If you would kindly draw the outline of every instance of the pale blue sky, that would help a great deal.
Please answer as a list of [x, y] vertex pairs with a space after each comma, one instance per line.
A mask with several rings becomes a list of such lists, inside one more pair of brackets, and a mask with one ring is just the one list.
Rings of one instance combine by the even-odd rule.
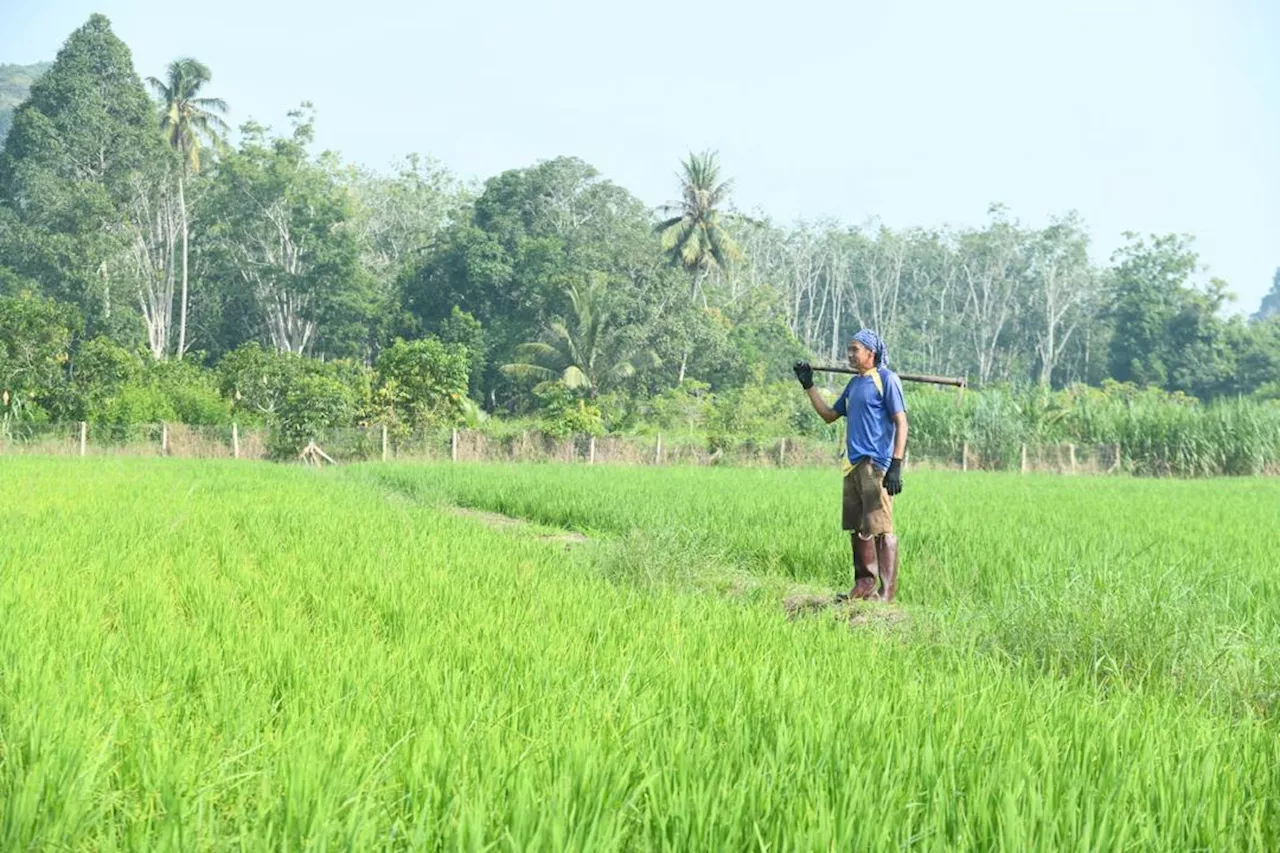
[[1280, 7], [1276, 0], [899, 0], [754, 4], [710, 0], [682, 5], [563, 2], [405, 2], [401, 0], [227, 0], [197, 5], [136, 0], [0, 0], [0, 61], [29, 62], [51, 58], [67, 35], [94, 11], [105, 13], [132, 50], [139, 73], [160, 75], [169, 59], [192, 54], [213, 68], [212, 92], [230, 101], [234, 124], [251, 117], [283, 128], [287, 110], [308, 98], [318, 107], [319, 142], [377, 168], [412, 150], [432, 155], [466, 178], [480, 178], [562, 154], [578, 155], [652, 205], [674, 196], [677, 161], [691, 149], [716, 148], [737, 184], [736, 205], [784, 220], [830, 216], [855, 224], [877, 215], [890, 225], [978, 224], [997, 200], [1031, 225], [1074, 207], [1090, 225], [1096, 258], [1106, 259], [1124, 231], [1193, 233], [1210, 274], [1226, 278], [1241, 298], [1235, 310], [1254, 311], [1280, 261]]

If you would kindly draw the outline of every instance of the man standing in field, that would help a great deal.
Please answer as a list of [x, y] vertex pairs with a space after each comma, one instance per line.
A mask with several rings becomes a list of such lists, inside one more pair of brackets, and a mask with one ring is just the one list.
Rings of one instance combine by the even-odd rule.
[[851, 533], [855, 580], [849, 598], [892, 601], [897, 589], [898, 545], [892, 523], [892, 498], [902, 490], [902, 469], [908, 430], [902, 386], [899, 377], [888, 369], [886, 346], [876, 333], [865, 328], [852, 337], [847, 352], [848, 361], [856, 373], [832, 407], [813, 385], [812, 368], [807, 362], [797, 362], [793, 369], [816, 411], [828, 424], [843, 416], [847, 420], [843, 490], [843, 528]]

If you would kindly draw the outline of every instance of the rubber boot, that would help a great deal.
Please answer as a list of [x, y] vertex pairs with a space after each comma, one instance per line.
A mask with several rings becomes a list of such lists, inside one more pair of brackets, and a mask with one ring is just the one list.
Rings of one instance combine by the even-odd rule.
[[875, 538], [865, 538], [855, 533], [852, 537], [852, 544], [854, 568], [854, 584], [849, 596], [852, 599], [867, 600], [877, 598], [880, 578], [880, 572]]
[[895, 534], [886, 534], [875, 538], [880, 578], [883, 584], [880, 596], [883, 601], [888, 602], [893, 601], [896, 594], [898, 575], [898, 542]]

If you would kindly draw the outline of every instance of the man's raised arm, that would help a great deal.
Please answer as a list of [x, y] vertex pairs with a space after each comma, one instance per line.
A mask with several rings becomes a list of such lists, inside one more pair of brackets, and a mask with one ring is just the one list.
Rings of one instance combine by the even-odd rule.
[[795, 362], [793, 370], [805, 391], [813, 407], [820, 417], [827, 423], [831, 423], [841, 417], [825, 400], [819, 390], [814, 387], [812, 376], [812, 367], [806, 362]]

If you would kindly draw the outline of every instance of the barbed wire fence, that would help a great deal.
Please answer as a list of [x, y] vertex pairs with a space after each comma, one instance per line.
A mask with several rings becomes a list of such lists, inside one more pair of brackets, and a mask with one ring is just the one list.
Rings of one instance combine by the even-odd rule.
[[[714, 443], [699, 435], [556, 436], [532, 430], [495, 434], [486, 431], [448, 428], [416, 430], [374, 425], [365, 427], [325, 429], [312, 436], [312, 444], [335, 463], [382, 462], [551, 462], [584, 464], [791, 467], [826, 467], [839, 463], [841, 445], [828, 439], [796, 436]], [[138, 456], [210, 459], [301, 461], [296, 451], [284, 453], [269, 426], [158, 424], [119, 425], [66, 423], [62, 424], [26, 424], [0, 432], [0, 455], [32, 454], [70, 456]], [[1065, 443], [1027, 445], [994, 453], [963, 440], [952, 447], [908, 448], [909, 466], [968, 471], [1012, 471], [1069, 474], [1109, 474], [1130, 471], [1119, 445], [1094, 446]]]

